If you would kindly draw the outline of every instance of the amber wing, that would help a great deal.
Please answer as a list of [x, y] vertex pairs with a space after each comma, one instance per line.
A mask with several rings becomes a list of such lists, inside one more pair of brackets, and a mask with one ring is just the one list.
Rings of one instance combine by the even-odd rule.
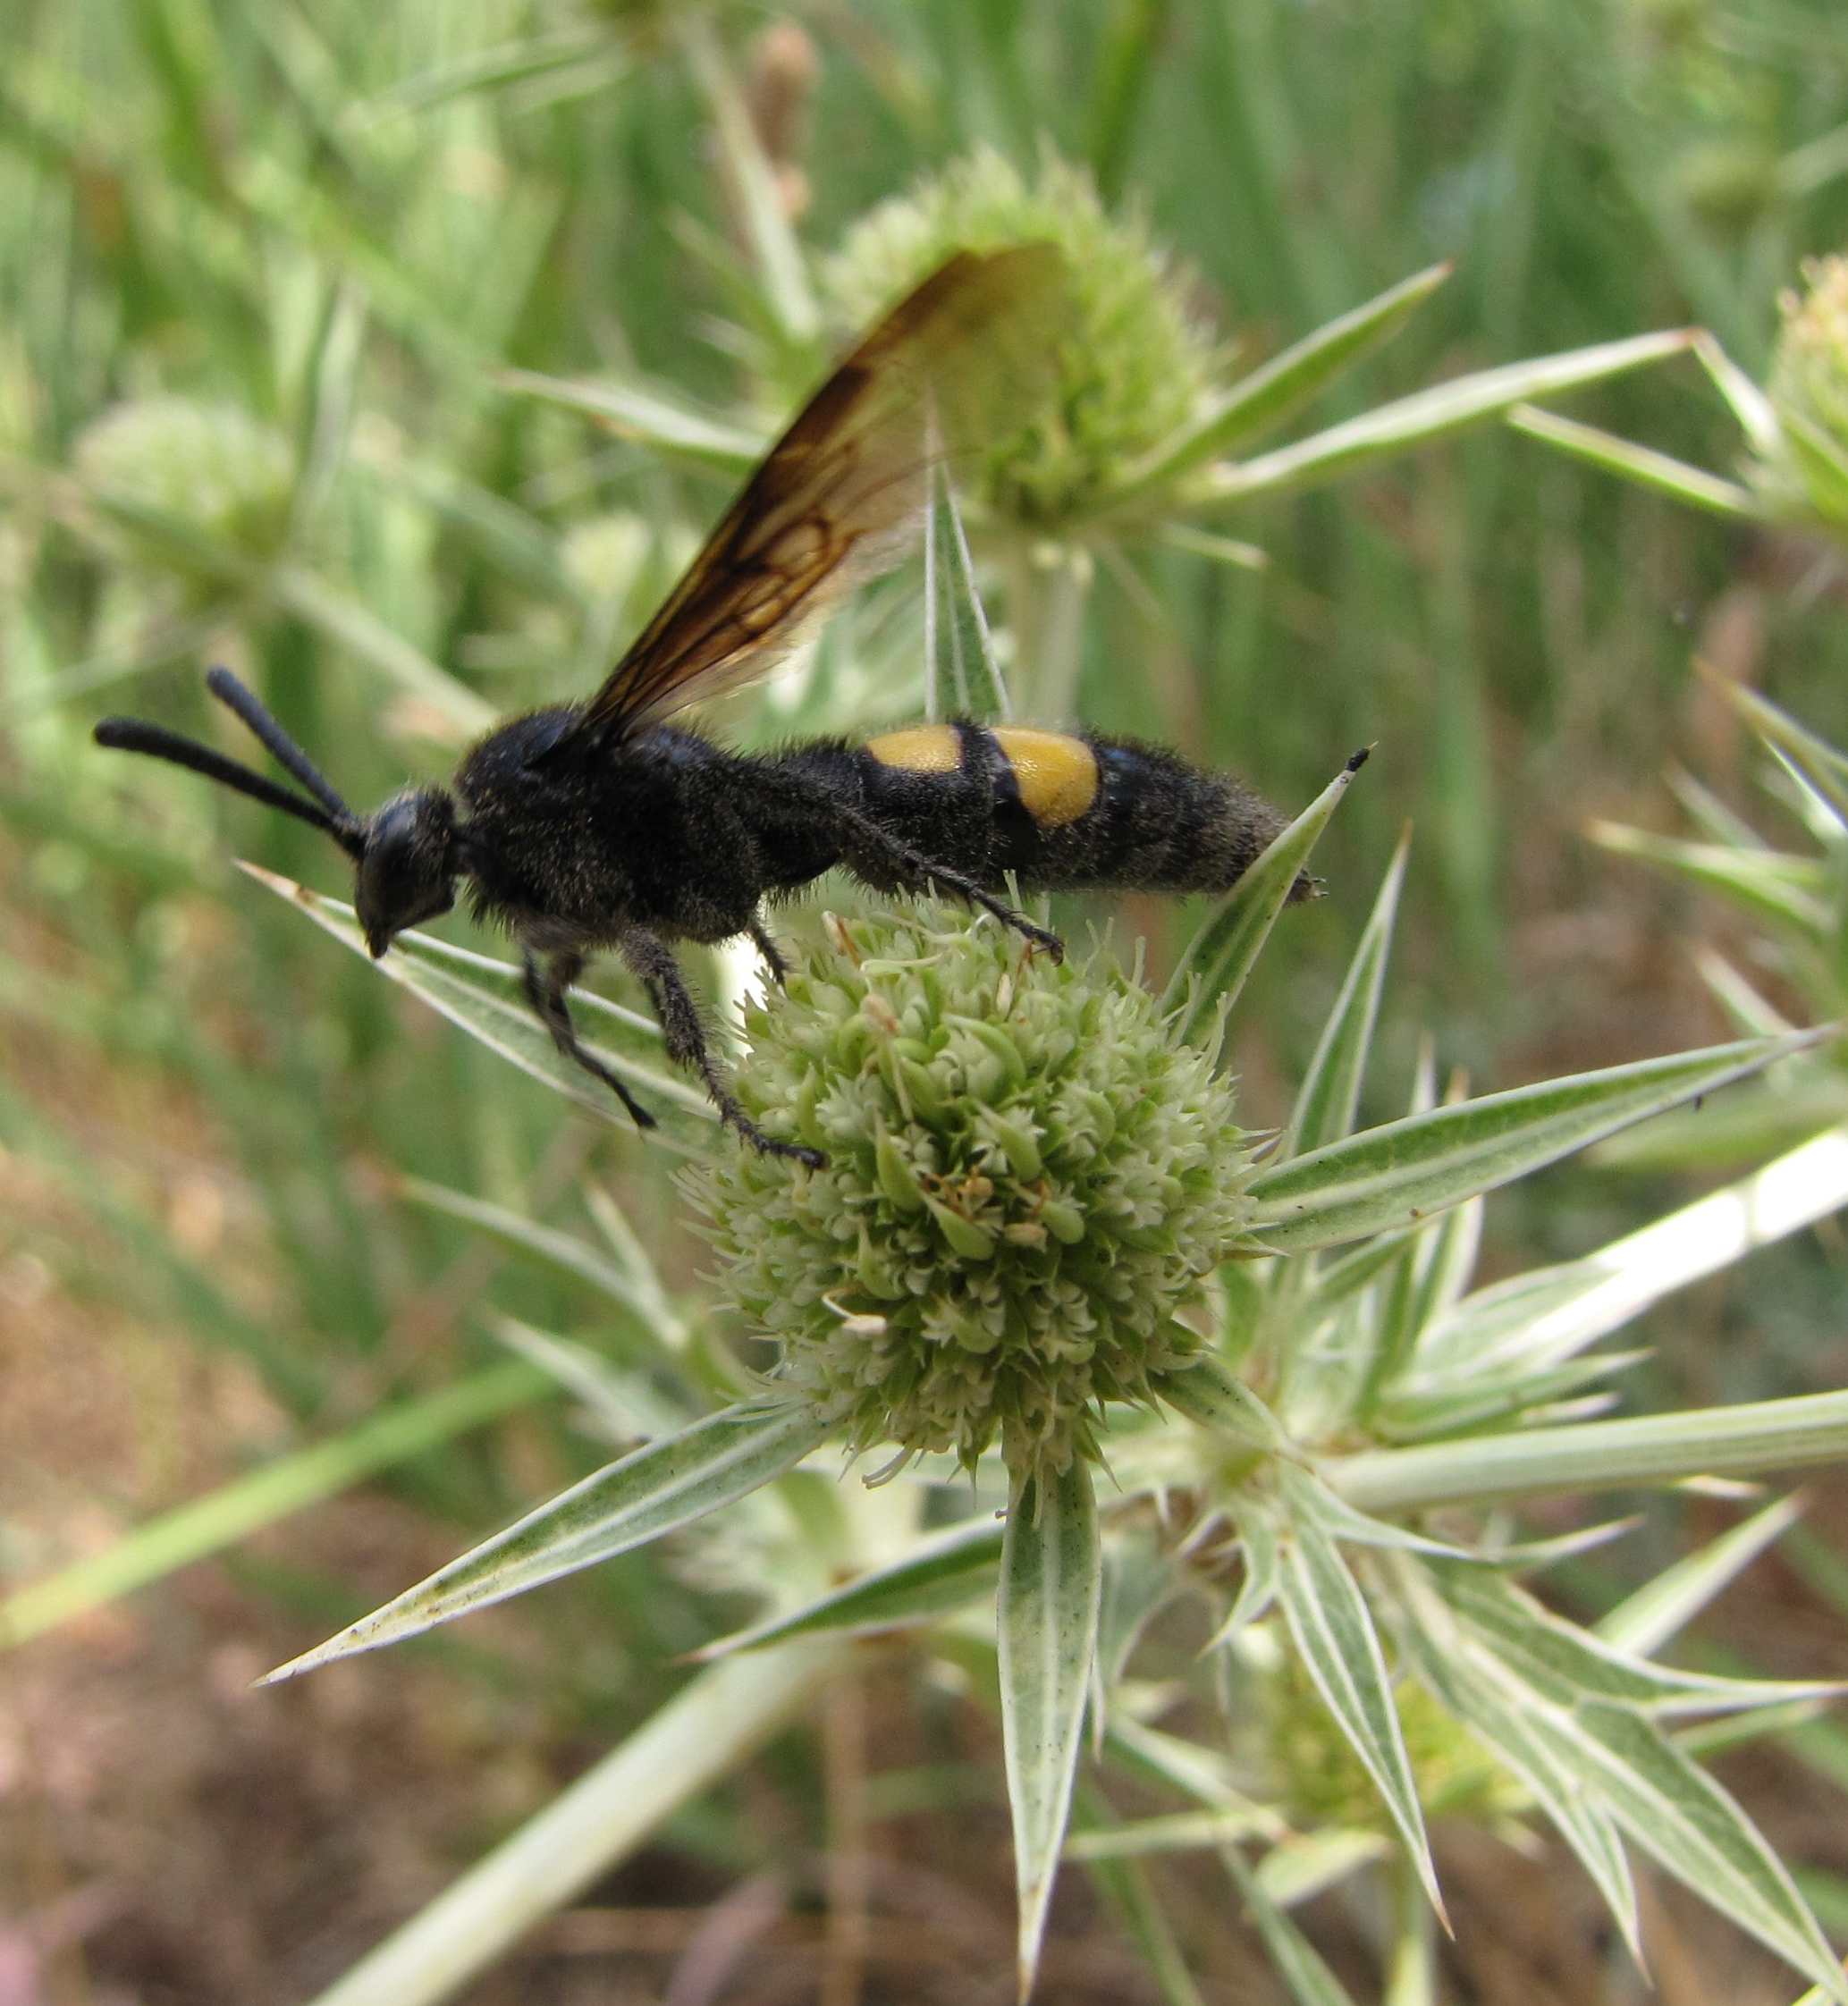
[[788, 653], [853, 586], [899, 560], [924, 510], [926, 471], [940, 455], [962, 456], [1031, 409], [1048, 391], [1067, 280], [1062, 253], [1048, 243], [952, 257], [883, 317], [830, 375], [770, 451], [673, 590], [576, 721], [567, 744], [609, 744], [674, 710], [763, 672]]

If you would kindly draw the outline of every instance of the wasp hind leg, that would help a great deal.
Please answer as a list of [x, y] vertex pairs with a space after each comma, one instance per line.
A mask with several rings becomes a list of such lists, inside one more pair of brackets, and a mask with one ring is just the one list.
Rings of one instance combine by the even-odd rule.
[[670, 1058], [697, 1071], [723, 1122], [761, 1153], [789, 1159], [812, 1168], [822, 1168], [827, 1160], [821, 1151], [773, 1139], [755, 1125], [734, 1096], [707, 1044], [697, 1006], [669, 948], [654, 935], [637, 928], [621, 936], [618, 950], [646, 988], [661, 1024]]
[[656, 1118], [637, 1100], [622, 1081], [580, 1042], [565, 999], [567, 991], [583, 972], [586, 957], [574, 952], [552, 955], [543, 969], [530, 950], [524, 954], [525, 989], [529, 1004], [549, 1032], [558, 1051], [612, 1090], [641, 1131], [656, 1127]]
[[947, 891], [984, 910], [1029, 942], [1047, 952], [1055, 963], [1063, 961], [1065, 946], [1059, 936], [1034, 923], [965, 874], [932, 859], [902, 842], [873, 819], [853, 811], [836, 811], [839, 823], [849, 845], [876, 863], [907, 888], [923, 891]]

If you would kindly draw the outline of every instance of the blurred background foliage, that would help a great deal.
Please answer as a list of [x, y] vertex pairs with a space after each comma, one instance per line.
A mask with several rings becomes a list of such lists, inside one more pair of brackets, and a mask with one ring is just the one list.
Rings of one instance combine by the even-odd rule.
[[[1800, 259], [1848, 243], [1848, 39], [1835, 0], [1439, 0], [1420, 7], [1047, 0], [692, 9], [545, 0], [150, 0], [132, 7], [11, 0], [0, 93], [0, 1568], [16, 1583], [109, 1550], [126, 1528], [315, 1442], [350, 1452], [234, 1522], [254, 1525], [388, 1464], [390, 1484], [326, 1507], [0, 1663], [19, 1703], [0, 1728], [0, 1884], [24, 1888], [46, 1998], [281, 1998], [324, 1979], [676, 1682], [672, 1657], [711, 1634], [711, 1579], [648, 1555], [553, 1589], [393, 1665], [248, 1701], [243, 1679], [383, 1597], [584, 1463], [587, 1453], [492, 1338], [494, 1312], [583, 1333], [590, 1299], [569, 1276], [507, 1260], [449, 1213], [400, 1201], [405, 1176], [576, 1224], [589, 1169], [678, 1285], [698, 1267], [666, 1176], [629, 1135], [578, 1122], [315, 936], [231, 869], [236, 855], [343, 891], [320, 838], [179, 775], [97, 755], [88, 730], [110, 708], [210, 734], [199, 670], [216, 658], [246, 672], [356, 805], [442, 771], [482, 720], [591, 685], [723, 503], [738, 442], [774, 420], [864, 306], [772, 269], [721, 139], [727, 117], [753, 120], [781, 210], [820, 272], [868, 209], [981, 147], [1032, 177], [1056, 154], [1177, 259], [1202, 327], [1245, 368], [1439, 258], [1455, 278], [1311, 416], [1323, 424], [1458, 372], [1694, 322], [1759, 382]], [[1798, 532], [1702, 518], [1498, 427], [1227, 523], [1269, 566], [1145, 544], [1098, 568], [1075, 708], [1091, 724], [1177, 740], [1295, 809], [1362, 743], [1380, 749], [1321, 856], [1332, 896], [1279, 935], [1241, 1016], [1247, 1121], [1278, 1117], [1401, 822], [1418, 830], [1387, 1046], [1407, 1077], [1419, 1026], [1484, 1088], [1725, 1034], [1688, 950], [1748, 923], [1580, 838], [1588, 818], [1674, 829], [1671, 759], [1719, 798], [1750, 801], [1752, 739], [1692, 660], [1848, 741], [1841, 554]], [[1810, 1243], [1683, 1306], [1658, 1372], [1742, 1399], [1841, 1378], [1840, 1252]], [[831, 1781], [869, 1727], [856, 1715], [790, 1740], [753, 1780], [681, 1818], [606, 1906], [697, 1903], [784, 1833], [795, 1859], [824, 1845]], [[1006, 1858], [999, 1778], [948, 1694], [941, 1717], [876, 1715], [891, 1837], [1004, 1969], [1012, 1914], [960, 1851], [968, 1792], [989, 1807], [993, 1860]], [[1726, 405], [1690, 358], [1611, 381], [1574, 409], [1699, 465], [1736, 471], [1742, 448]], [[1559, 1173], [1492, 1216], [1511, 1251], [1570, 1254], [1677, 1184]], [[1722, 1605], [1716, 1648], [1784, 1633], [1824, 1656], [1847, 1601], [1824, 1502], [1771, 1610]], [[916, 713], [904, 603], [831, 687], [840, 729]], [[538, 397], [514, 372], [629, 385], [626, 425]], [[536, 1964], [469, 1996], [566, 1999], [595, 1956]], [[1076, 1998], [1145, 1983], [1109, 1952], [1046, 1971]], [[739, 738], [790, 729], [774, 691], [725, 714]], [[1163, 966], [1176, 915], [1136, 899], [1123, 916]]]

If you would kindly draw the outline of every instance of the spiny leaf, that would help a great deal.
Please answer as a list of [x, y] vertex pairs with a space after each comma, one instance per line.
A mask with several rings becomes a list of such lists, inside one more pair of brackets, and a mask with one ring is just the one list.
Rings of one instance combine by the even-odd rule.
[[1447, 261], [1427, 268], [1312, 333], [1219, 395], [1190, 426], [1160, 450], [1148, 465], [1132, 473], [1105, 504], [1110, 509], [1131, 503], [1202, 463], [1231, 451], [1291, 414], [1361, 357], [1393, 335], [1452, 273]]
[[1287, 1134], [1286, 1154], [1300, 1154], [1340, 1139], [1353, 1129], [1364, 1069], [1371, 1041], [1409, 848], [1409, 831], [1398, 844], [1301, 1085]]
[[829, 1429], [805, 1403], [740, 1404], [705, 1418], [677, 1435], [653, 1441], [585, 1479], [325, 1643], [268, 1674], [267, 1682], [286, 1679], [345, 1656], [381, 1648], [626, 1552], [705, 1515], [789, 1470], [824, 1439]]
[[1312, 1516], [1293, 1518], [1286, 1538], [1278, 1594], [1295, 1648], [1331, 1715], [1371, 1777], [1439, 1916], [1444, 1910], [1392, 1688], [1368, 1605], [1332, 1538]]
[[1076, 1456], [1062, 1476], [1027, 1481], [1008, 1511], [1003, 1552], [999, 1623], [1000, 1686], [1006, 1767], [1013, 1823], [1019, 1907], [1018, 1992], [1024, 2002], [1032, 1989], [1051, 1890], [1064, 1837], [1093, 1671], [1101, 1609], [1101, 1561], [1091, 1467]]
[[970, 1604], [992, 1589], [1004, 1546], [1004, 1526], [987, 1518], [960, 1523], [938, 1535], [918, 1540], [900, 1560], [862, 1574], [841, 1587], [799, 1607], [719, 1639], [693, 1654], [697, 1660], [712, 1660], [802, 1634], [866, 1635], [927, 1622]]
[[930, 500], [924, 535], [926, 715], [940, 718], [946, 693], [954, 713], [981, 721], [1004, 721], [1011, 715], [1007, 687], [999, 665], [974, 574], [973, 560], [946, 468], [939, 462], [930, 471]]
[[1178, 1007], [1189, 996], [1178, 1035], [1198, 1043], [1211, 1024], [1231, 1008], [1324, 828], [1367, 754], [1362, 751], [1294, 822], [1275, 839], [1199, 929], [1178, 963], [1163, 997], [1164, 1007]]
[[1356, 1134], [1259, 1174], [1251, 1185], [1253, 1235], [1270, 1250], [1298, 1252], [1408, 1225], [1460, 1200], [1513, 1180], [1638, 1120], [1753, 1072], [1815, 1041], [1809, 1033], [1789, 1039], [1751, 1041], [1582, 1074], [1438, 1108]]

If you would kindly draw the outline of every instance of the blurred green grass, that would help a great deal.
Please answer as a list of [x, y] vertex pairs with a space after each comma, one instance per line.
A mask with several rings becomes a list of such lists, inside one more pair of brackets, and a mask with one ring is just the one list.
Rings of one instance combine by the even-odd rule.
[[[95, 754], [88, 728], [107, 708], [209, 732], [198, 671], [214, 657], [240, 665], [358, 805], [444, 766], [469, 720], [586, 687], [724, 500], [726, 478], [675, 465], [502, 384], [502, 371], [641, 378], [723, 409], [787, 398], [797, 368], [747, 286], [705, 97], [664, 6], [176, 0], [121, 9], [14, 0], [0, 95], [0, 1147], [45, 1199], [0, 1221], [0, 1270], [30, 1259], [69, 1294], [247, 1361], [295, 1441], [318, 1437], [494, 1358], [489, 1309], [570, 1329], [586, 1301], [567, 1278], [486, 1260], [463, 1226], [391, 1198], [399, 1172], [560, 1218], [592, 1161], [677, 1283], [696, 1265], [664, 1176], [628, 1139], [595, 1136], [320, 941], [230, 868], [236, 854], [337, 891], [344, 872], [315, 835], [162, 769]], [[786, 169], [805, 242], [826, 251], [865, 207], [980, 143], [1030, 166], [1044, 144], [1085, 164], [1184, 258], [1223, 337], [1255, 360], [1439, 257], [1456, 260], [1453, 283], [1315, 415], [1324, 420], [1458, 371], [1697, 320], [1757, 372], [1798, 257], [1848, 240], [1848, 47], [1835, 0], [1570, 0], [1570, 4], [1186, 7], [1150, 0], [881, 1], [772, 29], [755, 9], [713, 10], [728, 66], [756, 106], [795, 105]], [[1136, 588], [1104, 573], [1087, 629], [1081, 708], [1090, 723], [1181, 740], [1296, 807], [1362, 743], [1380, 749], [1324, 852], [1334, 897], [1278, 940], [1255, 989], [1240, 1058], [1257, 1119], [1278, 1112], [1401, 822], [1417, 823], [1404, 965], [1392, 985], [1401, 1057], [1422, 1022], [1482, 1085], [1693, 1042], [1709, 1026], [1682, 948], [1699, 908], [1576, 839], [1591, 813], [1650, 820], [1671, 750], [1724, 787], [1734, 753], [1688, 670], [1704, 648], [1839, 741], [1848, 731], [1841, 579], [1805, 548], [1692, 518], [1494, 429], [1368, 477], [1238, 518], [1272, 560], [1257, 577], [1169, 549], [1135, 552]], [[278, 442], [279, 481], [199, 527], [197, 488], [163, 517], [102, 519], [73, 485], [85, 435], [114, 406], [163, 395], [232, 414]], [[398, 1478], [428, 1508], [483, 1524], [576, 1464], [570, 1436], [539, 1417], [528, 1428], [423, 1454]], [[1727, 416], [1690, 361], [1619, 379], [1584, 401], [1599, 423], [1713, 466], [1733, 451]], [[700, 1631], [646, 1558], [573, 1597], [614, 1607], [637, 1705]], [[1645, 1197], [1581, 1179], [1501, 1225], [1549, 1252], [1643, 1211]], [[616, 590], [588, 584], [569, 551], [615, 511], [631, 518]], [[176, 1231], [175, 1195], [191, 1178], [217, 1195], [223, 1229]], [[128, 1517], [165, 1501], [100, 1468], [93, 1482]], [[206, 476], [155, 439], [161, 479]], [[1169, 915], [1138, 900], [1129, 923], [1169, 940]], [[715, 338], [721, 316], [754, 337], [742, 359]]]

